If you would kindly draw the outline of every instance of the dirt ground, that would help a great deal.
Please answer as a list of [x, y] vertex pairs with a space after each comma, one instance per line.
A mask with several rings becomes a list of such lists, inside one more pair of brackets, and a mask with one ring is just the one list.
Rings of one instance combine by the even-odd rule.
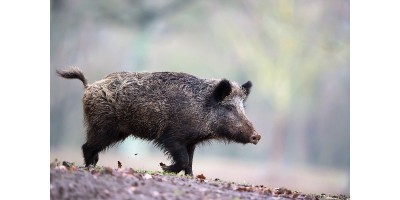
[[217, 179], [219, 178], [210, 179], [201, 174], [193, 177], [150, 171], [138, 171], [131, 168], [123, 168], [121, 163], [116, 163], [114, 167], [96, 167], [87, 169], [82, 166], [75, 166], [75, 164], [67, 162], [60, 162], [56, 160], [50, 164], [50, 195], [51, 199], [141, 199], [199, 199], [203, 200], [210, 199], [264, 199], [268, 200], [287, 199], [351, 199], [342, 195], [330, 196], [323, 194], [318, 195], [310, 194], [306, 194], [284, 188], [271, 188], [261, 185], [241, 184]]

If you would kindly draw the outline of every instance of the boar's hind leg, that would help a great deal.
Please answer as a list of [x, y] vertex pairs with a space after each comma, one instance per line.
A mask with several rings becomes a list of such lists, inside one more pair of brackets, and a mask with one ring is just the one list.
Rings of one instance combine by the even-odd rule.
[[87, 167], [92, 164], [95, 166], [99, 159], [99, 157], [98, 152], [100, 151], [90, 145], [89, 145], [87, 141], [82, 147], [83, 154], [85, 163], [85, 167]]
[[126, 138], [126, 136], [115, 129], [110, 127], [111, 128], [103, 129], [91, 127], [93, 128], [89, 130], [88, 135], [87, 141], [82, 147], [83, 154], [85, 162], [85, 166], [87, 167], [92, 164], [94, 167], [97, 163], [99, 159], [99, 153], [111, 145]]
[[193, 156], [195, 148], [195, 144], [190, 144], [186, 146], [188, 154], [189, 159], [189, 163], [185, 170], [185, 175], [188, 175], [193, 176], [192, 166], [193, 162]]

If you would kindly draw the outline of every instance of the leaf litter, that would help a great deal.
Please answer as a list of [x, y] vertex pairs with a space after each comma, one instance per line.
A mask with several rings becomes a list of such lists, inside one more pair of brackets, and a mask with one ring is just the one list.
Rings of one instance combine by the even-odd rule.
[[[193, 177], [181, 175], [173, 175], [162, 172], [152, 172], [141, 170], [135, 170], [131, 168], [122, 168], [122, 163], [118, 160], [116, 169], [109, 167], [91, 167], [77, 166], [73, 163], [65, 161], [61, 162], [56, 159], [50, 165], [50, 195], [51, 199], [264, 199], [268, 200], [277, 199], [325, 200], [330, 199], [346, 200], [351, 198], [344, 195], [307, 194], [282, 187], [276, 188], [272, 188], [261, 185], [242, 184], [233, 182], [224, 181], [217, 178], [207, 180], [203, 173]], [[160, 162], [160, 166], [166, 165]]]

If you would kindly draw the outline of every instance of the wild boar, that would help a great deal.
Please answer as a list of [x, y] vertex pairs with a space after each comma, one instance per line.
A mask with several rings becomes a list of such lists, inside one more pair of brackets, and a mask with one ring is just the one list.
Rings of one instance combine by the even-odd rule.
[[91, 164], [96, 165], [99, 159], [99, 153], [131, 136], [153, 142], [158, 147], [172, 160], [172, 164], [168, 166], [162, 166], [163, 171], [177, 173], [183, 170], [186, 175], [193, 175], [192, 168], [194, 151], [197, 144], [212, 139], [221, 140], [226, 142], [249, 143], [257, 144], [261, 137], [255, 130], [253, 125], [246, 116], [243, 105], [250, 93], [252, 83], [248, 81], [242, 85], [225, 79], [208, 79], [198, 78], [190, 74], [173, 72], [119, 72], [111, 73], [103, 79], [89, 85], [82, 71], [78, 68], [73, 67], [66, 70], [56, 70], [59, 76], [69, 79], [78, 79], [82, 81], [84, 86], [84, 92], [82, 100], [84, 115], [84, 123], [86, 127], [86, 142], [82, 147], [84, 161], [87, 168]]

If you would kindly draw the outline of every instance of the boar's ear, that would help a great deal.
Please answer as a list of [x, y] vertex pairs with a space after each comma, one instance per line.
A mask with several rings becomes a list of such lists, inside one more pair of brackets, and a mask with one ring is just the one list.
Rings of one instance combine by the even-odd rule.
[[222, 101], [223, 99], [231, 93], [232, 89], [231, 85], [228, 80], [224, 79], [218, 83], [213, 92], [213, 98], [218, 102]]
[[250, 93], [250, 91], [252, 86], [252, 82], [250, 81], [248, 81], [242, 85], [242, 87], [245, 91], [247, 97]]

